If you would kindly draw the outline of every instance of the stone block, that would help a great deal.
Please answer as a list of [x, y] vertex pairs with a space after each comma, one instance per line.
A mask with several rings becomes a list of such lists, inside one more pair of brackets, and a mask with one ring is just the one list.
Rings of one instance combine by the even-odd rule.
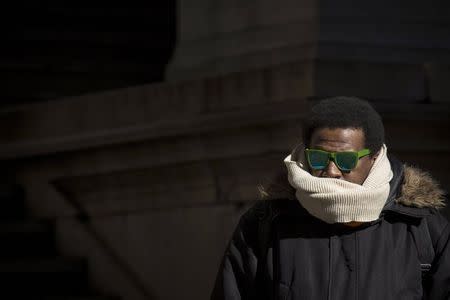
[[216, 1], [212, 3], [206, 0], [184, 1], [177, 2], [178, 21], [178, 39], [181, 41], [195, 41], [209, 37], [216, 34], [228, 34], [254, 27], [262, 27], [277, 24], [287, 24], [309, 19], [317, 14], [317, 6], [315, 1], [311, 0], [302, 1], [286, 0], [281, 1], [276, 4], [268, 0], [262, 0], [246, 4], [234, 3], [223, 0]]
[[[298, 119], [287, 120], [279, 123], [275, 126], [273, 126], [267, 129], [269, 134], [271, 143], [270, 148], [271, 151], [280, 152], [289, 152], [297, 145], [302, 142], [302, 134], [301, 115], [305, 113], [306, 108], [296, 111], [299, 115]], [[294, 112], [295, 112], [295, 108], [293, 108]]]
[[431, 102], [436, 103], [450, 103], [450, 87], [449, 83], [450, 79], [450, 64], [429, 63], [424, 67], [426, 67], [427, 77], [429, 88], [429, 97]]
[[60, 178], [53, 181], [54, 185], [61, 191], [66, 198], [77, 203], [90, 214], [98, 215], [141, 210], [170, 208], [177, 207], [188, 207], [194, 205], [202, 205], [216, 202], [217, 193], [213, 175], [207, 161], [198, 163], [182, 164], [144, 169], [119, 171], [93, 175]]
[[171, 81], [216, 76], [241, 71], [265, 67], [304, 58], [305, 54], [303, 48], [307, 45], [311, 45], [317, 34], [317, 2], [310, 0], [300, 1], [285, 0], [275, 3], [263, 0], [243, 5], [220, 0], [214, 3], [202, 0], [195, 0], [195, 2], [182, 1], [178, 2], [178, 36], [177, 47], [173, 58], [166, 71], [166, 78]]
[[421, 64], [390, 64], [338, 61], [318, 60], [314, 72], [314, 78], [315, 96], [320, 97], [342, 95], [358, 96], [372, 100], [389, 100], [397, 102], [416, 102], [423, 101], [426, 97], [424, 72]]
[[298, 62], [276, 66], [267, 70], [267, 76], [270, 78], [267, 83], [267, 88], [271, 101], [285, 101], [291, 99], [303, 99], [313, 95], [313, 65], [312, 61], [302, 61]]
[[232, 206], [210, 206], [185, 209], [168, 210], [106, 217], [93, 219], [90, 232], [85, 230], [71, 219], [61, 219], [58, 223], [58, 235], [59, 244], [65, 254], [87, 256], [94, 284], [98, 287], [121, 296], [125, 299], [144, 299], [132, 280], [142, 283], [148, 293], [156, 299], [207, 299], [212, 289], [222, 255], [242, 211]]
[[216, 92], [215, 94], [211, 94], [217, 97], [208, 97], [207, 107], [208, 105], [208, 111], [218, 111], [229, 110], [238, 107], [245, 107], [245, 106], [262, 104], [267, 101], [267, 97], [264, 94], [264, 84], [265, 84], [263, 75], [261, 71], [255, 71], [253, 72], [249, 72], [235, 73], [217, 78], [213, 80], [206, 80], [207, 83], [212, 85], [209, 89]]
[[446, 38], [450, 31], [449, 29], [434, 23], [422, 22], [407, 22], [401, 23], [396, 20], [385, 20], [385, 22], [368, 22], [356, 16], [347, 17], [343, 18], [337, 18], [328, 20], [324, 17], [321, 23], [319, 39], [320, 43], [338, 43], [351, 44], [356, 47], [364, 45], [368, 45], [377, 46], [381, 48], [390, 48], [392, 47], [409, 48], [413, 51], [417, 51], [421, 48], [432, 48], [430, 45], [443, 48], [450, 47], [450, 42]]
[[[392, 147], [397, 150], [405, 151], [407, 150], [411, 151], [440, 152], [450, 151], [450, 138], [447, 133], [450, 128], [450, 122], [446, 120], [421, 119], [418, 118], [414, 119], [385, 119], [384, 122], [386, 134], [386, 142]], [[424, 110], [418, 113], [426, 114], [428, 113]]]
[[174, 108], [179, 112], [183, 114], [199, 114], [205, 112], [207, 108], [207, 102], [209, 100], [206, 96], [205, 81], [201, 80], [196, 81], [191, 81], [181, 82], [173, 87], [177, 89], [178, 93], [177, 103], [174, 103]]
[[56, 247], [61, 255], [72, 257], [82, 257], [86, 260], [89, 272], [89, 283], [95, 291], [104, 295], [109, 295], [117, 297], [121, 296], [127, 299], [134, 300], [144, 300], [149, 298], [147, 294], [154, 295], [150, 289], [142, 290], [139, 284], [140, 282], [138, 278], [136, 286], [135, 270], [129, 268], [127, 263], [120, 258], [113, 247], [107, 242], [105, 237], [98, 232], [95, 227], [82, 225], [78, 220], [70, 218], [60, 218], [55, 222]]
[[246, 202], [250, 203], [256, 200], [261, 199], [261, 195], [259, 191], [259, 186], [266, 186], [271, 183], [279, 172], [282, 171], [284, 158], [286, 153], [276, 153], [256, 156], [236, 158], [218, 161], [215, 161], [212, 165], [217, 181], [219, 194], [218, 195], [220, 203], [235, 202]]
[[240, 129], [223, 131], [219, 134], [215, 135], [209, 135], [205, 136], [203, 142], [206, 153], [213, 154], [217, 159], [221, 156], [229, 157], [243, 155], [249, 155], [263, 152], [270, 146], [270, 138], [264, 128], [252, 127], [254, 128], [244, 128]]
[[397, 20], [397, 22], [404, 21], [440, 22], [447, 20], [449, 7], [448, 2], [444, 1], [431, 1], [425, 4], [424, 2], [416, 0], [412, 1], [402, 0], [394, 2], [383, 0], [374, 2], [369, 0], [358, 1], [348, 0], [340, 1], [339, 4], [331, 0], [320, 0], [318, 8], [322, 16], [326, 18], [330, 17], [339, 18], [347, 18], [353, 16], [372, 21], [375, 19], [379, 21], [381, 19], [386, 20]]

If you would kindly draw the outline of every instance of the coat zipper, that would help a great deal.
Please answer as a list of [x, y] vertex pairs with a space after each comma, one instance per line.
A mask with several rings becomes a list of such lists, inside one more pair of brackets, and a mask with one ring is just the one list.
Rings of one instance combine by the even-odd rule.
[[333, 236], [330, 236], [329, 241], [329, 271], [328, 290], [328, 295], [327, 299], [329, 300], [333, 300], [331, 299], [332, 291], [332, 283], [333, 277], [332, 279], [333, 269]]
[[358, 291], [359, 279], [359, 243], [358, 232], [355, 232], [355, 260], [354, 264], [355, 264], [354, 270], [355, 274], [355, 298], [356, 300], [359, 299]]

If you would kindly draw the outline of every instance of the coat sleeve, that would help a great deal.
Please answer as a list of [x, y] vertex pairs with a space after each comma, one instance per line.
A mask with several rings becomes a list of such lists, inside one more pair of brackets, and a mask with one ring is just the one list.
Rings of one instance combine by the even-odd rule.
[[438, 300], [446, 300], [450, 299], [450, 224], [443, 216], [438, 213], [435, 217], [435, 221], [428, 223], [433, 227], [431, 231], [436, 232], [435, 254], [435, 258], [433, 262], [433, 266], [431, 272], [430, 282], [428, 291], [426, 291], [427, 297], [423, 299]]
[[255, 214], [255, 206], [247, 211], [241, 218], [226, 249], [217, 275], [215, 284], [211, 296], [210, 300], [225, 300], [252, 299], [256, 289], [255, 284], [256, 271], [258, 262], [257, 255], [257, 236], [258, 219]]

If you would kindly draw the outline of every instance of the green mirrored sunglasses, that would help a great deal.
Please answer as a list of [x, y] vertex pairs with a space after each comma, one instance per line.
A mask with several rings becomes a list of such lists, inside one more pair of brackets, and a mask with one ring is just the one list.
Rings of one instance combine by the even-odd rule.
[[357, 166], [359, 159], [370, 154], [370, 149], [363, 149], [357, 152], [348, 151], [340, 152], [330, 152], [322, 150], [316, 149], [310, 149], [306, 148], [305, 151], [308, 163], [312, 170], [321, 170], [325, 169], [328, 165], [331, 159], [341, 171], [345, 172], [349, 172]]

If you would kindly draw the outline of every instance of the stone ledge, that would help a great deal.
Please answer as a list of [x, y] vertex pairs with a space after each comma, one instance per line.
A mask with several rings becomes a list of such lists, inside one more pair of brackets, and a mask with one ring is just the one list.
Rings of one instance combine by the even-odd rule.
[[[308, 106], [303, 100], [284, 101], [283, 104], [272, 104], [227, 112], [207, 114], [202, 117], [166, 120], [150, 126], [140, 126], [101, 131], [64, 137], [25, 140], [13, 143], [5, 143], [0, 150], [0, 159], [4, 160], [11, 159], [20, 159], [63, 152], [89, 150], [102, 147], [139, 142], [155, 141], [165, 138], [178, 138], [199, 135], [231, 130], [262, 126], [270, 126], [281, 122], [300, 121]], [[435, 120], [440, 127], [448, 125], [447, 119], [450, 111], [450, 106], [446, 104], [379, 104], [375, 102], [374, 104], [384, 118], [419, 122]]]
[[0, 150], [0, 159], [4, 160], [9, 159], [15, 159], [61, 152], [88, 149], [95, 147], [128, 143], [132, 142], [152, 140], [162, 138], [172, 137], [172, 138], [184, 136], [211, 133], [219, 130], [240, 128], [259, 125], [266, 125], [286, 120], [299, 119], [306, 110], [306, 105], [305, 101], [297, 100], [293, 100], [282, 105], [278, 104], [269, 104], [264, 106], [254, 107], [227, 112], [206, 114], [201, 116], [169, 119], [160, 121], [146, 126], [132, 126], [121, 128], [106, 130], [99, 130], [88, 133], [83, 133], [59, 137], [51, 137], [39, 139], [26, 139], [21, 141], [9, 143], [5, 143]]

